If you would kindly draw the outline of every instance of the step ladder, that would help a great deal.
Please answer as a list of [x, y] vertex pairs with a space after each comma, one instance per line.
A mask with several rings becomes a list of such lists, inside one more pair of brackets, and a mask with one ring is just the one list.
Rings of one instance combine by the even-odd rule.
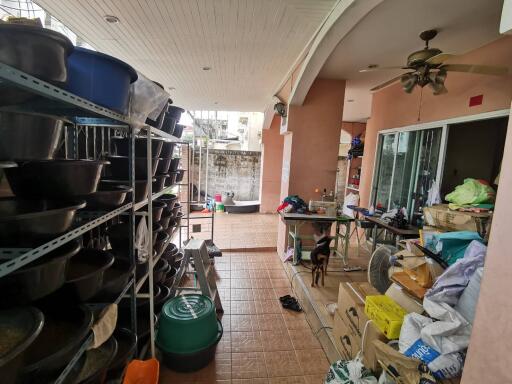
[[[214, 259], [210, 259], [205, 241], [191, 238], [184, 249], [184, 258], [183, 263], [176, 277], [171, 290], [171, 297], [174, 297], [184, 291], [199, 291], [204, 295], [209, 297], [214, 303], [218, 313], [224, 312], [217, 287], [215, 277]], [[197, 278], [198, 287], [180, 287], [179, 285], [184, 274], [192, 275]]]

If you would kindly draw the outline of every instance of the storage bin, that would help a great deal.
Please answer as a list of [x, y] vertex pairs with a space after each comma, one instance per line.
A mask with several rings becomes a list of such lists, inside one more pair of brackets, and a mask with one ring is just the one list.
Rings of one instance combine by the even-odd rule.
[[369, 319], [373, 320], [375, 324], [384, 334], [389, 339], [398, 339], [400, 335], [400, 332], [404, 316], [408, 313], [389, 297], [384, 295], [376, 295], [374, 296], [367, 296], [365, 302], [365, 312]]
[[137, 80], [138, 76], [135, 70], [130, 66], [117, 58], [98, 52], [83, 48], [76, 47], [68, 60], [68, 82], [67, 89], [79, 96], [87, 99], [95, 103], [123, 114], [127, 114], [128, 110], [129, 92], [130, 84]]

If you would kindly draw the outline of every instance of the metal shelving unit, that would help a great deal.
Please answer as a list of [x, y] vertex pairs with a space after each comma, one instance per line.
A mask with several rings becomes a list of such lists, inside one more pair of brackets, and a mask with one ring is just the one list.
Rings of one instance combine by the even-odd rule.
[[[66, 158], [80, 158], [79, 142], [81, 133], [85, 138], [85, 153], [89, 158], [89, 131], [92, 130], [93, 153], [92, 157], [96, 158], [96, 141], [101, 141], [100, 156], [104, 154], [105, 147], [110, 151], [110, 135], [112, 131], [125, 133], [131, 140], [129, 151], [129, 184], [135, 192], [135, 175], [134, 166], [136, 129], [129, 117], [110, 110], [4, 64], [0, 63], [0, 84], [5, 83], [30, 92], [39, 97], [22, 104], [0, 107], [0, 111], [38, 114], [61, 119], [68, 123], [64, 131], [63, 145]], [[8, 259], [0, 264], [0, 278], [40, 258], [70, 241], [122, 215], [128, 214], [129, 218], [130, 259], [133, 266], [136, 262], [134, 245], [135, 241], [135, 215], [142, 215], [146, 217], [148, 225], [148, 237], [152, 239], [152, 201], [162, 195], [171, 191], [171, 186], [155, 194], [152, 193], [152, 180], [151, 141], [152, 137], [161, 137], [174, 142], [179, 140], [160, 130], [144, 125], [141, 130], [145, 130], [147, 139], [148, 198], [138, 204], [133, 201], [135, 193], [131, 194], [133, 200], [110, 212], [86, 212], [77, 214], [77, 221], [81, 222], [64, 234], [35, 248], [0, 248], [0, 259]], [[131, 305], [131, 323], [133, 332], [137, 332], [136, 309], [136, 298], [141, 296], [138, 293], [145, 281], [149, 279], [150, 313], [150, 345], [151, 355], [155, 357], [154, 338], [153, 265], [158, 261], [160, 254], [157, 258], [149, 257], [149, 271], [144, 278], [136, 281], [135, 272], [115, 303], [128, 295]], [[83, 343], [80, 349], [60, 375], [55, 383], [61, 384], [73, 367], [90, 344], [92, 337], [91, 333]], [[153, 255], [152, 242], [148, 240], [148, 255]], [[138, 212], [145, 207], [146, 212]]]

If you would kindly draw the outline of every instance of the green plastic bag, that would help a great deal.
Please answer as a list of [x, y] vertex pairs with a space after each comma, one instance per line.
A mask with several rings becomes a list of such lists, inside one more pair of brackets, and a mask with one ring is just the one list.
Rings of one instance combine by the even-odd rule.
[[458, 185], [453, 192], [450, 193], [444, 198], [448, 201], [457, 205], [470, 205], [484, 203], [493, 203], [495, 200], [496, 192], [492, 187], [479, 180], [467, 178], [462, 185]]

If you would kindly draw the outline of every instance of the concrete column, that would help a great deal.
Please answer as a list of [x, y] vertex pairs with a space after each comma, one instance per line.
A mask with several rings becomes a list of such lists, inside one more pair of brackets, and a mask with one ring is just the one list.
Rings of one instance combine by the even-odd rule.
[[512, 355], [510, 351], [512, 340], [512, 301], [509, 296], [512, 285], [512, 245], [511, 241], [512, 225], [512, 116], [509, 116], [509, 122], [496, 202], [480, 294], [469, 348], [462, 379], [463, 384], [483, 383], [490, 384], [512, 383]]
[[274, 114], [270, 128], [262, 130], [262, 158], [260, 196], [260, 213], [275, 213], [280, 203], [280, 195], [282, 168], [283, 152], [283, 145], [284, 139], [280, 132], [281, 117]]
[[[316, 79], [309, 91], [302, 106], [290, 106], [288, 112], [288, 120], [284, 140], [281, 185], [281, 199], [289, 195], [297, 194], [307, 202], [311, 199], [319, 199], [324, 188], [334, 191], [335, 186], [340, 133], [342, 120], [345, 88], [345, 80]], [[278, 229], [278, 251], [281, 255], [286, 246], [286, 232], [284, 224], [280, 223]], [[320, 193], [314, 191], [320, 189]]]

